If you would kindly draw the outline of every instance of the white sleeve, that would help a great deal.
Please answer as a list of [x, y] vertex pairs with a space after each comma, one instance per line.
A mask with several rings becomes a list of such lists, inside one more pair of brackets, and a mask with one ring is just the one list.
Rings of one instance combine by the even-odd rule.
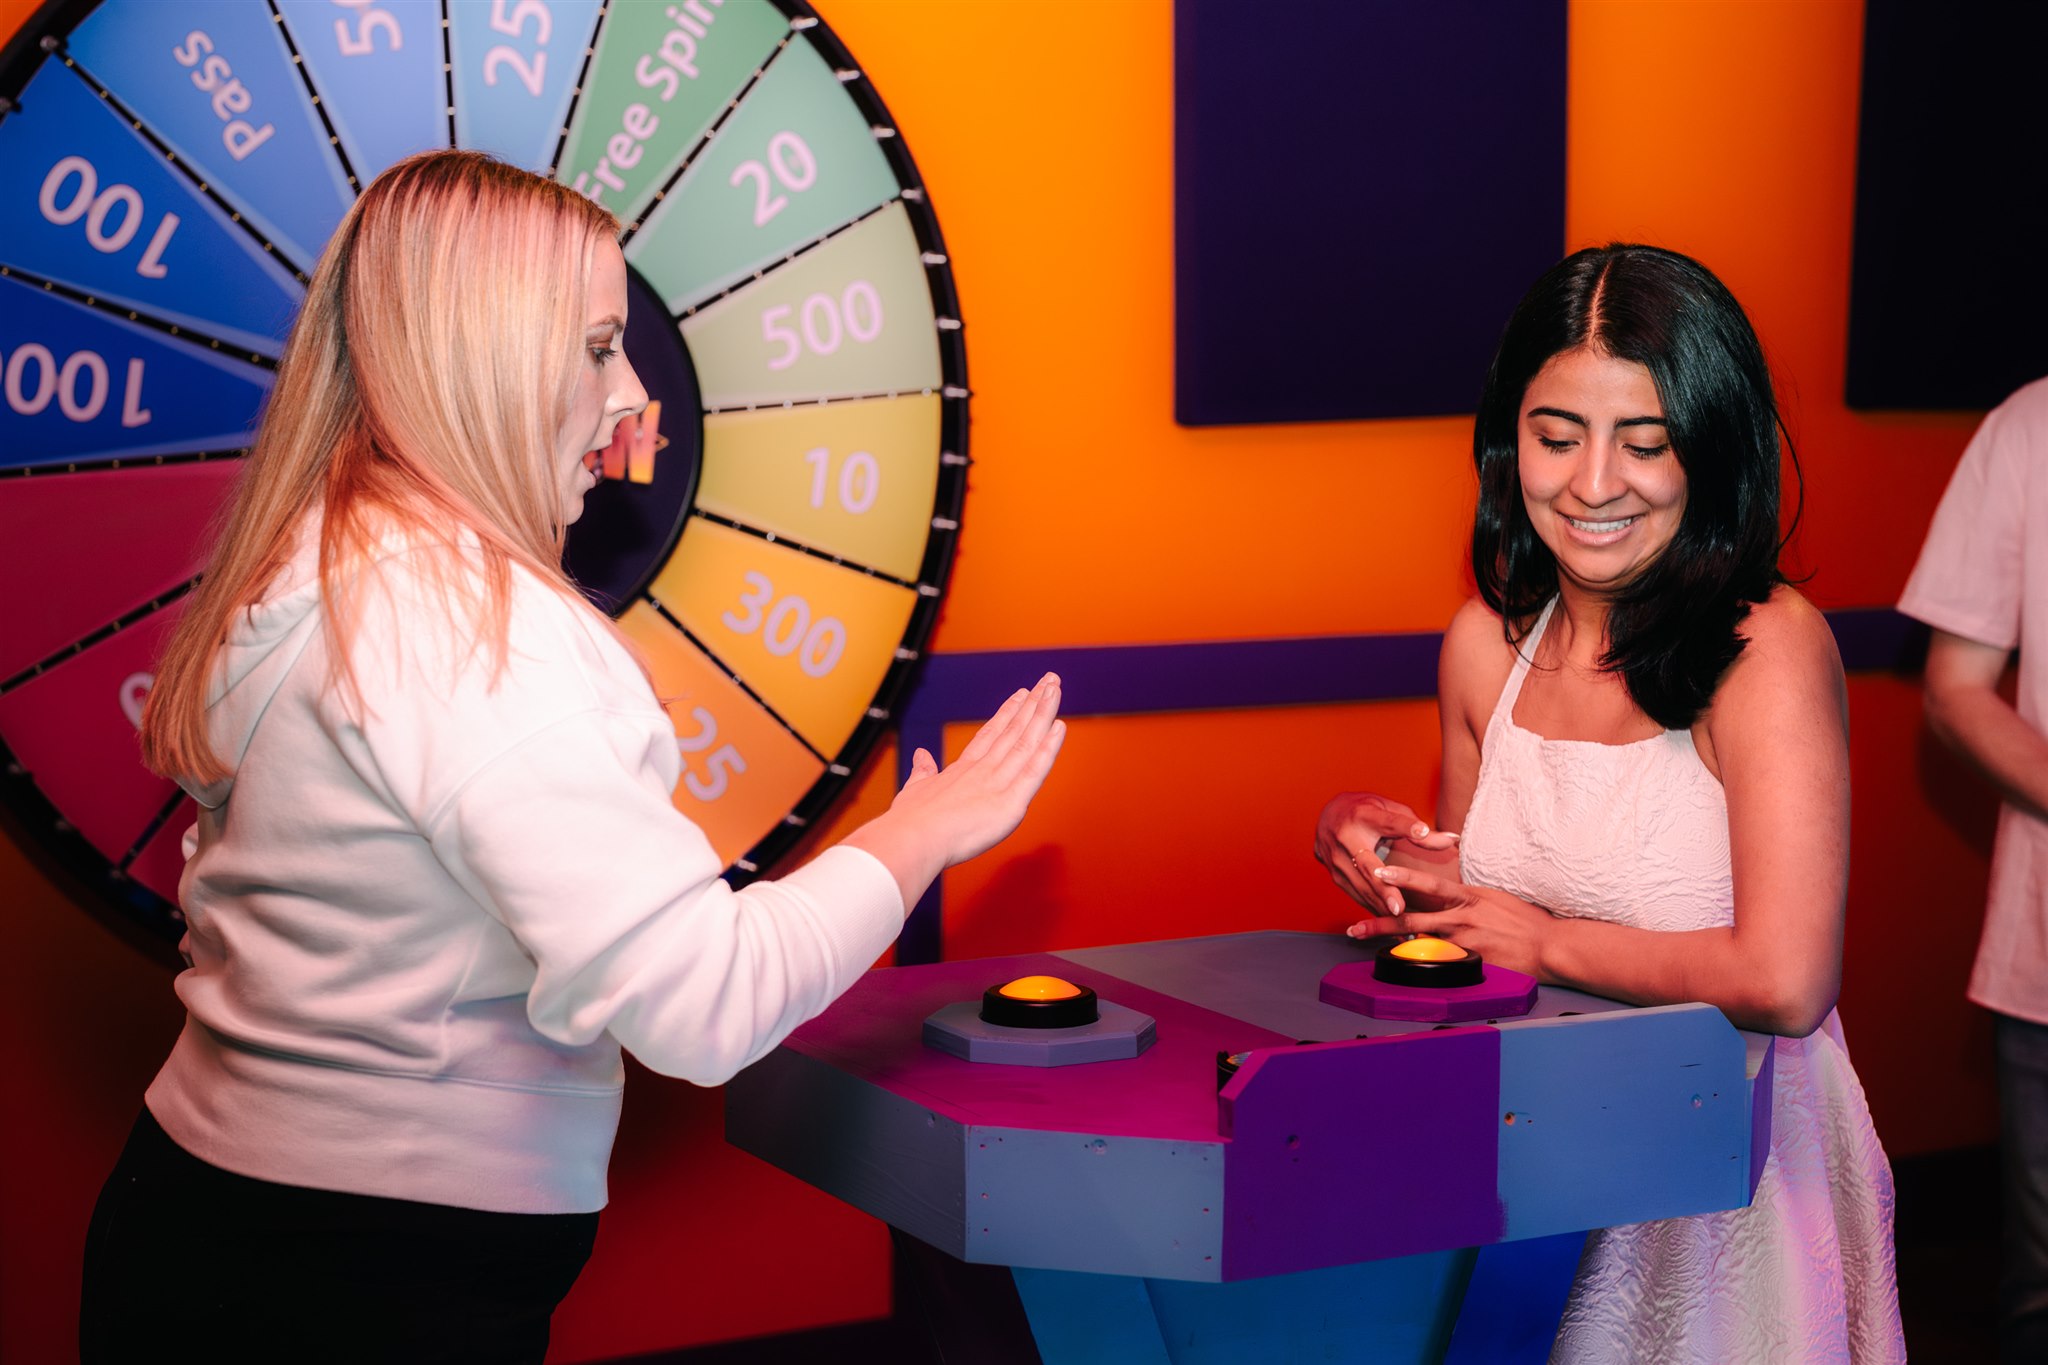
[[662, 779], [661, 749], [673, 750], [672, 734], [652, 733], [644, 717], [590, 710], [569, 717], [520, 741], [466, 781], [425, 830], [437, 856], [457, 882], [507, 928], [536, 962], [527, 1013], [538, 1032], [567, 1045], [586, 1045], [607, 1032], [650, 1069], [701, 1084], [718, 1084], [767, 1053], [796, 1027], [819, 1013], [873, 964], [901, 930], [904, 908], [894, 878], [880, 862], [860, 849], [834, 848], [786, 878], [732, 891], [705, 836], [673, 807]]
[[2048, 445], [2048, 387], [2038, 383], [2025, 388], [1987, 416], [1962, 455], [1936, 511], [1918, 560], [1899, 601], [1899, 611], [1934, 627], [1995, 648], [2011, 649], [2019, 640], [2030, 469], [2045, 462], [2039, 447]]
[[379, 565], [378, 591], [366, 593], [353, 656], [364, 691], [360, 774], [427, 839], [435, 858], [468, 897], [505, 927], [535, 966], [526, 1011], [538, 1032], [565, 1045], [587, 1045], [607, 1033], [651, 1069], [704, 1084], [721, 1083], [824, 1009], [884, 952], [902, 928], [904, 909], [894, 877], [865, 851], [835, 848], [787, 878], [733, 892], [707, 839], [671, 802], [680, 767], [672, 726], [633, 661], [593, 614], [523, 574], [516, 576], [506, 666], [499, 671], [455, 632], [433, 628], [449, 611], [415, 555]]

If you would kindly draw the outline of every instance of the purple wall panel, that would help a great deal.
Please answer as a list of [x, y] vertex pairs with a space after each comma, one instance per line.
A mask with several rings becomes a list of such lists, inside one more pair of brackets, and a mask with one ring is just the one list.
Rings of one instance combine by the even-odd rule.
[[[2038, 187], [2043, 145], [2048, 143], [2048, 104], [2041, 99], [2041, 59], [2048, 50], [2048, 8], [2037, 4], [1928, 5], [1918, 0], [1865, 0], [1845, 397], [1857, 409], [1984, 409], [1998, 404], [2015, 388], [2048, 372], [2048, 259], [2040, 249], [2048, 234], [2048, 196]], [[1964, 204], [1983, 207], [1959, 225], [1955, 209]], [[1952, 257], [1942, 251], [1951, 242], [1968, 245]]]
[[1179, 0], [1173, 11], [1175, 138], [1176, 418], [1187, 424], [1299, 421], [1470, 412], [1505, 319], [1527, 286], [1563, 254], [1567, 56], [1565, 0], [1435, 0], [1427, 4], [1365, 4], [1352, 0], [1269, 0], [1258, 6]]

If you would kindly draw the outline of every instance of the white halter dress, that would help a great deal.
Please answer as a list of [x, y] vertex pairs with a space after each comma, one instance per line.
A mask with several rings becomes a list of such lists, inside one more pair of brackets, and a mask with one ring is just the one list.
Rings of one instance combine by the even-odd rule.
[[[1904, 1361], [1894, 1269], [1892, 1178], [1834, 1012], [1812, 1036], [1776, 1041], [1771, 1152], [1748, 1208], [1593, 1231], [1589, 1238], [1550, 1359], [1616, 1365]], [[1511, 714], [1555, 599], [1528, 637], [1486, 729], [1477, 784], [1460, 842], [1464, 880], [1504, 890], [1557, 913], [1664, 931], [1726, 926], [1734, 920], [1727, 812], [1721, 785], [1699, 759], [1690, 731], [1676, 730], [1626, 745], [1547, 740], [1514, 724]]]

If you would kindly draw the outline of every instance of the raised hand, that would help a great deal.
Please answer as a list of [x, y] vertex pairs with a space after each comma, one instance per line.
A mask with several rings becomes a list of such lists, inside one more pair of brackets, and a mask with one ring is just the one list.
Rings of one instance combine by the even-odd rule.
[[992, 847], [1015, 829], [1050, 770], [1064, 740], [1066, 725], [1056, 718], [1062, 694], [1058, 676], [1048, 673], [1029, 691], [1018, 689], [974, 736], [953, 763], [941, 769], [929, 752], [921, 748], [913, 755], [911, 775], [887, 813], [859, 829], [844, 842], [876, 855], [896, 876], [908, 908], [939, 873]]
[[1401, 845], [1441, 853], [1456, 848], [1457, 834], [1434, 830], [1407, 805], [1374, 793], [1346, 792], [1330, 799], [1318, 819], [1314, 855], [1328, 870], [1334, 884], [1358, 903], [1376, 914], [1401, 915], [1407, 906], [1398, 888], [1375, 879], [1372, 874]]
[[999, 842], [1015, 829], [1054, 762], [1064, 738], [1065, 724], [1057, 719], [1062, 689], [1058, 675], [1047, 673], [1029, 692], [1019, 688], [975, 735], [954, 762], [941, 771], [930, 752], [920, 747], [913, 756], [912, 774], [892, 804], [892, 810], [930, 824], [935, 834], [943, 835], [946, 867], [967, 860]]

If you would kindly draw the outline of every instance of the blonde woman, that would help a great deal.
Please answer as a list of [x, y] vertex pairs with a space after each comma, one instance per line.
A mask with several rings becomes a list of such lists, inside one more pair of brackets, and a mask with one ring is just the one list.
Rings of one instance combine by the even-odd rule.
[[616, 424], [647, 401], [623, 349], [627, 276], [612, 215], [566, 188], [472, 153], [436, 152], [399, 163], [363, 193], [322, 257], [212, 561], [167, 649], [142, 727], [145, 758], [200, 802], [183, 882], [186, 1024], [96, 1210], [88, 1247], [81, 1334], [87, 1360], [143, 1358], [169, 1339], [203, 1342], [209, 1359], [541, 1360], [551, 1314], [589, 1254], [619, 1111], [623, 1047], [657, 1072], [719, 1084], [824, 1008], [886, 948], [931, 880], [1013, 830], [1061, 747], [1057, 678], [1016, 694], [944, 772], [922, 751], [890, 810], [785, 879], [731, 891], [705, 838], [669, 804], [678, 764], [672, 729], [634, 655], [563, 574], [560, 551]]

